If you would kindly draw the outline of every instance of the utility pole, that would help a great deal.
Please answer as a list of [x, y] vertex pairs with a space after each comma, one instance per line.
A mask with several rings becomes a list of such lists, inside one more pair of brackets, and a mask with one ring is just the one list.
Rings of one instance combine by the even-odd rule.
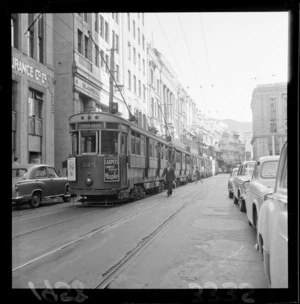
[[114, 66], [114, 50], [115, 52], [114, 45], [113, 48], [109, 51], [111, 51], [110, 70], [111, 71], [109, 81], [110, 86], [109, 99], [109, 112], [112, 113], [113, 105], [113, 90], [114, 86], [113, 82]]

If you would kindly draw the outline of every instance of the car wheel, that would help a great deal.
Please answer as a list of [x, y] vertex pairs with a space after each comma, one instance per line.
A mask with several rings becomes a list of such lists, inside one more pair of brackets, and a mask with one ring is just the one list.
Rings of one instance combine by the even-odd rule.
[[[71, 199], [69, 188], [70, 187], [67, 187], [65, 193], [65, 196], [63, 196], [63, 201], [65, 202], [69, 202]], [[66, 195], [69, 195], [68, 198]]]
[[29, 202], [31, 208], [35, 208], [39, 207], [39, 206], [41, 202], [41, 193], [39, 192], [34, 192], [32, 195], [32, 197], [30, 201]]
[[246, 210], [245, 201], [240, 198], [238, 200], [238, 205], [241, 212], [245, 212]]
[[233, 193], [229, 191], [229, 198], [233, 198]]
[[233, 197], [234, 201], [233, 199], [234, 204], [237, 204], [238, 202], [238, 200], [235, 196]]

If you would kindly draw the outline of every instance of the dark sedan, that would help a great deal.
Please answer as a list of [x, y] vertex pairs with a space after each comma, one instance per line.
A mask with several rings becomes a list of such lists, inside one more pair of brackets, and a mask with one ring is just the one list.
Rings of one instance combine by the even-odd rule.
[[25, 165], [13, 164], [12, 169], [12, 203], [19, 203], [28, 202], [32, 208], [38, 207], [41, 203], [43, 199], [59, 197], [62, 197], [63, 201], [66, 202], [70, 201], [69, 185], [66, 177], [60, 177], [54, 168], [54, 167], [44, 164], [29, 164]]

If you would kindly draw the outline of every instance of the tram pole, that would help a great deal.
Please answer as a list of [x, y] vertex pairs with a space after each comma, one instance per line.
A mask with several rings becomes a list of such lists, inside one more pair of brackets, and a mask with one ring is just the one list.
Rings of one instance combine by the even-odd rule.
[[109, 113], [113, 113], [113, 90], [114, 88], [113, 75], [115, 71], [114, 70], [114, 50], [115, 52], [114, 45], [113, 48], [109, 51], [111, 51], [110, 66], [111, 73], [110, 74], [109, 82], [110, 86], [109, 99]]

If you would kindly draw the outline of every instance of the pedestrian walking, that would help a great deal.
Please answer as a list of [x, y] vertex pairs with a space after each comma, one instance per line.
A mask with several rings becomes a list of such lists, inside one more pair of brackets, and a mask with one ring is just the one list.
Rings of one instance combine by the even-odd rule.
[[164, 170], [162, 176], [163, 178], [166, 174], [166, 180], [168, 192], [167, 191], [168, 198], [171, 194], [172, 196], [173, 184], [173, 183], [175, 180], [176, 179], [175, 172], [174, 168], [170, 166], [170, 164], [167, 160], [167, 166]]
[[202, 181], [200, 172], [198, 167], [196, 167], [195, 176], [196, 174], [196, 180], [195, 184], [196, 184], [199, 182], [197, 181], [201, 181], [202, 184]]

